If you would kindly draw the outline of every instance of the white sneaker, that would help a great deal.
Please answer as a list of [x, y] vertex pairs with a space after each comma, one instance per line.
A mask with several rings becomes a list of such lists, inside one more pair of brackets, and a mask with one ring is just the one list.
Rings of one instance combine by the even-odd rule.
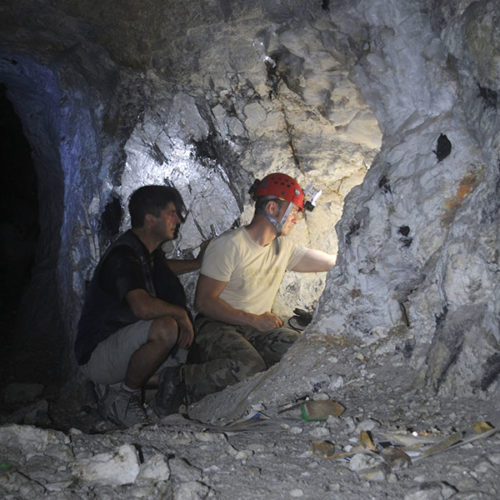
[[140, 391], [133, 392], [122, 389], [121, 386], [107, 386], [107, 390], [104, 395], [100, 399], [98, 403], [98, 410], [103, 417], [111, 421], [122, 428], [127, 428], [137, 424], [147, 424], [149, 421], [143, 406], [140, 400]]

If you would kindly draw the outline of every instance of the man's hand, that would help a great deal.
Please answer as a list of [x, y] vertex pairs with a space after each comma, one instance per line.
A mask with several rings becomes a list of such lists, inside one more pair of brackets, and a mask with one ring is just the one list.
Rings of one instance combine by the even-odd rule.
[[194, 339], [194, 331], [193, 326], [186, 312], [185, 318], [176, 318], [177, 324], [179, 329], [178, 334], [178, 338], [177, 343], [180, 348], [186, 348], [190, 347]]
[[268, 331], [283, 326], [283, 321], [277, 316], [271, 312], [266, 312], [259, 315], [255, 315], [251, 326], [256, 329], [262, 332]]
[[201, 267], [202, 260], [206, 249], [211, 240], [212, 239], [208, 239], [208, 240], [203, 241], [200, 246], [200, 250], [196, 260], [198, 260]]
[[200, 250], [197, 257], [193, 259], [184, 259], [180, 260], [174, 259], [168, 259], [167, 262], [169, 267], [175, 275], [179, 275], [197, 270], [201, 267], [203, 256], [207, 247], [211, 240], [207, 240], [202, 242], [200, 246]]
[[190, 319], [185, 309], [176, 305], [168, 303], [158, 298], [151, 296], [146, 290], [140, 289], [127, 292], [126, 299], [133, 312], [139, 319], [148, 320], [153, 320], [165, 316], [170, 316], [177, 322], [178, 328], [178, 337], [177, 344], [182, 348], [186, 348], [190, 346], [194, 339], [194, 330]]
[[233, 308], [226, 302], [218, 297], [226, 286], [228, 282], [219, 281], [200, 274], [198, 281], [196, 293], [196, 308], [203, 314], [215, 320], [235, 325], [248, 325], [262, 332], [268, 331], [283, 326], [283, 321], [277, 316], [271, 312], [266, 312], [260, 315]]

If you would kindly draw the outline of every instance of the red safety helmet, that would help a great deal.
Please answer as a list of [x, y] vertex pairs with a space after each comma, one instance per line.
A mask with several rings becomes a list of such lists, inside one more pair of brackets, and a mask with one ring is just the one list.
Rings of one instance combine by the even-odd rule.
[[268, 196], [275, 197], [286, 200], [298, 206], [300, 212], [304, 211], [304, 194], [302, 188], [294, 178], [282, 173], [274, 173], [268, 175], [261, 180], [254, 183], [255, 189], [252, 190], [252, 196], [254, 200], [260, 197]]

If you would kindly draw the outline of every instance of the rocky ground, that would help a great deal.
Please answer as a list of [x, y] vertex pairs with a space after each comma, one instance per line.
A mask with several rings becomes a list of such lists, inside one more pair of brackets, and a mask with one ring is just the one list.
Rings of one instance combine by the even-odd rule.
[[[0, 496], [7, 499], [49, 498], [58, 499], [96, 498], [164, 498], [279, 499], [284, 498], [329, 499], [334, 498], [475, 499], [498, 498], [499, 488], [500, 445], [498, 401], [482, 393], [475, 398], [446, 400], [427, 392], [408, 389], [410, 373], [403, 362], [392, 356], [372, 362], [359, 353], [350, 352], [351, 362], [343, 377], [301, 375], [314, 383], [310, 392], [286, 401], [294, 391], [283, 387], [276, 391], [276, 401], [254, 399], [268, 378], [279, 379], [276, 369], [228, 389], [187, 409], [187, 413], [170, 416], [146, 426], [123, 430], [115, 428], [100, 419], [91, 400], [82, 406], [63, 404], [61, 399], [48, 402], [35, 384], [9, 387], [4, 390], [4, 401], [10, 397], [10, 407], [4, 411], [0, 431]], [[234, 407], [244, 408], [240, 418], [234, 418]], [[22, 388], [31, 403], [19, 401]], [[17, 411], [13, 412], [13, 394], [17, 395]], [[230, 400], [233, 404], [224, 417], [224, 407]], [[341, 403], [330, 407], [326, 401]]]

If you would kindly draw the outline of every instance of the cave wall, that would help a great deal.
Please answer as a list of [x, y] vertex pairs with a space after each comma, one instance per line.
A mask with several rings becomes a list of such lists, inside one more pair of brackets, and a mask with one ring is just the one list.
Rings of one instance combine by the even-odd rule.
[[[498, 118], [496, 99], [499, 82], [498, 65], [492, 64], [492, 53], [498, 54], [500, 48], [494, 26], [499, 11], [489, 2], [463, 2], [461, 6], [388, 2], [382, 11], [379, 6], [360, 3], [352, 8], [353, 26], [365, 26], [370, 33], [370, 51], [358, 61], [352, 75], [375, 112], [384, 135], [383, 145], [362, 186], [354, 188], [346, 200], [344, 215], [338, 226], [341, 256], [324, 293], [315, 330], [356, 337], [374, 345], [374, 352], [401, 351], [417, 372], [416, 382], [454, 394], [488, 389], [498, 373], [499, 329], [496, 295], [497, 291], [498, 157]], [[390, 89], [400, 88], [396, 97]], [[488, 45], [485, 53], [477, 47]]]
[[[52, 258], [43, 268], [50, 274], [33, 283], [27, 302], [37, 314], [27, 316], [26, 327], [28, 337], [35, 326], [55, 341], [62, 332], [68, 358], [86, 282], [106, 245], [128, 223], [126, 205], [129, 194], [141, 184], [172, 181], [185, 197], [190, 213], [180, 239], [164, 249], [170, 254], [190, 257], [202, 241], [250, 219], [252, 210], [247, 191], [254, 179], [277, 169], [297, 177], [304, 185], [311, 184], [324, 188], [322, 203], [296, 231], [295, 240], [336, 252], [335, 221], [340, 217], [344, 195], [362, 179], [380, 144], [381, 135], [373, 114], [348, 76], [352, 55], [323, 42], [338, 35], [318, 14], [325, 12], [318, 3], [275, 6], [264, 3], [193, 2], [187, 5], [159, 2], [115, 6], [88, 2], [26, 2], [9, 2], [2, 4], [2, 77], [34, 151], [41, 189], [40, 204], [51, 212], [44, 214], [40, 248]], [[296, 306], [312, 308], [319, 297], [326, 280], [322, 274], [299, 279], [288, 277], [275, 309], [286, 316]], [[64, 322], [55, 328], [53, 319], [39, 316], [50, 309]], [[185, 282], [192, 298], [196, 276], [191, 274]], [[40, 294], [44, 285], [52, 294]]]
[[[191, 211], [180, 240], [165, 247], [167, 253], [185, 257], [195, 254], [201, 241], [251, 217], [251, 206], [247, 190], [253, 179], [278, 169], [323, 189], [320, 205], [291, 234], [300, 243], [339, 253], [337, 267], [325, 276], [286, 277], [275, 309], [286, 316], [293, 307], [317, 307], [314, 322], [290, 356], [301, 361], [303, 370], [289, 369], [294, 384], [316, 360], [298, 355], [311, 339], [344, 338], [370, 350], [373, 356], [393, 353], [415, 370], [415, 383], [452, 393], [466, 386], [468, 390], [495, 390], [498, 370], [497, 243], [498, 126], [497, 99], [499, 76], [498, 6], [489, 1], [339, 1], [231, 2], [226, 1], [97, 3], [90, 1], [5, 1], [0, 8], [0, 81], [5, 83], [34, 150], [47, 228], [42, 230], [41, 247], [51, 255], [50, 276], [41, 280], [53, 290], [52, 304], [61, 318], [67, 360], [86, 283], [101, 252], [117, 231], [127, 226], [126, 201], [131, 191], [144, 183], [174, 181]], [[46, 298], [38, 292], [39, 310], [48, 310]], [[185, 279], [191, 296], [196, 276]], [[52, 320], [32, 320], [32, 325], [49, 325]]]

